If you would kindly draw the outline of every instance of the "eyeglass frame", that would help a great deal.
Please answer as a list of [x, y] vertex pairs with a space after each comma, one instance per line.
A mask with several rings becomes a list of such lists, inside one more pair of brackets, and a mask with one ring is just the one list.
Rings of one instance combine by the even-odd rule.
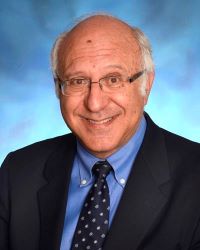
[[[57, 75], [54, 79], [55, 83], [58, 84], [60, 89], [61, 89], [61, 93], [65, 96], [71, 96], [71, 94], [64, 94], [62, 86], [71, 80], [70, 78], [70, 80], [66, 79], [67, 80], [61, 80], [59, 76]], [[136, 80], [146, 72], [145, 68], [144, 70], [142, 70], [138, 72], [127, 78], [128, 79], [122, 82], [127, 82], [132, 83]], [[110, 77], [108, 76], [106, 77], [101, 78], [97, 81], [92, 81], [91, 79], [87, 78], [81, 78], [79, 79], [85, 80], [89, 81], [88, 82], [87, 86], [91, 87], [91, 84], [96, 83], [98, 83], [102, 91], [103, 88], [102, 85], [100, 81], [104, 79]], [[114, 75], [109, 76], [112, 77], [114, 77]], [[75, 77], [71, 79], [76, 79]], [[85, 92], [80, 92], [83, 93]], [[105, 93], [107, 93], [106, 91]]]

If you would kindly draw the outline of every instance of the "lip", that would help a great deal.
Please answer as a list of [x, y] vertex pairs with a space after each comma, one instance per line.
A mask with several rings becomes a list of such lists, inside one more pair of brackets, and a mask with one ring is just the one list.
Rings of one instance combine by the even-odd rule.
[[95, 127], [102, 127], [110, 125], [119, 115], [118, 114], [116, 115], [112, 115], [114, 116], [107, 117], [103, 119], [94, 119], [86, 117], [81, 116], [82, 119], [86, 121], [88, 125]]
[[95, 125], [100, 125], [105, 124], [112, 120], [114, 118], [110, 117], [108, 118], [107, 118], [100, 120], [87, 119], [87, 121]]

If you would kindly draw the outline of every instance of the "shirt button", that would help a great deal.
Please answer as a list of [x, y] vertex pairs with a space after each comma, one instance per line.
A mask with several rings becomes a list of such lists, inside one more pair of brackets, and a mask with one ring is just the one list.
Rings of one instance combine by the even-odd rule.
[[120, 182], [122, 185], [125, 184], [125, 180], [126, 179], [122, 178], [121, 177]]
[[82, 181], [81, 179], [81, 184], [84, 185], [88, 182], [86, 181], [88, 180], [84, 179]]

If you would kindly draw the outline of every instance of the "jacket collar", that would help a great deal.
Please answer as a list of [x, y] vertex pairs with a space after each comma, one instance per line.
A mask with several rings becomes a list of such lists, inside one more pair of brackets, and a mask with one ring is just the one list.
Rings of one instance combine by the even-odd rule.
[[147, 121], [147, 128], [143, 142], [137, 156], [126, 186], [109, 232], [103, 250], [118, 249], [137, 249], [153, 227], [156, 222], [156, 220], [162, 212], [163, 208], [167, 201], [167, 197], [169, 192], [169, 170], [164, 139], [162, 132], [151, 120], [149, 116], [145, 113], [145, 117]]

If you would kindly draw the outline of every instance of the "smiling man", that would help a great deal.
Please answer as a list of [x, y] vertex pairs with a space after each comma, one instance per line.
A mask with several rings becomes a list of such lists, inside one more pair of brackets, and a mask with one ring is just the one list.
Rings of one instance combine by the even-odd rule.
[[6, 158], [0, 171], [0, 250], [28, 250], [69, 250], [82, 249], [129, 250], [141, 249], [150, 250], [200, 249], [200, 200], [199, 196], [200, 184], [200, 145], [168, 132], [156, 126], [144, 111], [154, 79], [154, 68], [150, 45], [146, 37], [139, 29], [131, 27], [122, 21], [113, 17], [104, 15], [93, 15], [81, 21], [69, 31], [59, 36], [54, 45], [52, 52], [52, 66], [56, 89], [63, 117], [72, 134], [62, 136], [37, 143], [11, 153]]
[[[60, 96], [62, 114], [67, 124], [76, 135], [82, 144], [91, 152], [100, 158], [105, 158], [112, 154], [129, 141], [136, 131], [143, 115], [143, 108], [147, 101], [147, 99], [153, 79], [153, 68], [151, 65], [151, 71], [146, 70], [140, 50], [140, 46], [134, 37], [133, 32], [130, 27], [121, 22], [107, 18], [97, 17], [85, 21], [77, 26], [58, 43], [59, 49], [56, 56], [61, 59], [57, 66], [53, 65], [55, 69], [55, 76], [61, 81], [57, 84], [64, 83], [63, 88], [64, 92]], [[147, 81], [144, 86], [146, 92], [141, 95], [141, 82], [145, 74]], [[74, 88], [75, 93], [71, 87], [75, 85], [83, 85], [83, 88], [79, 91]], [[138, 78], [130, 84], [130, 78], [138, 75]], [[53, 64], [55, 59], [53, 56]]]

